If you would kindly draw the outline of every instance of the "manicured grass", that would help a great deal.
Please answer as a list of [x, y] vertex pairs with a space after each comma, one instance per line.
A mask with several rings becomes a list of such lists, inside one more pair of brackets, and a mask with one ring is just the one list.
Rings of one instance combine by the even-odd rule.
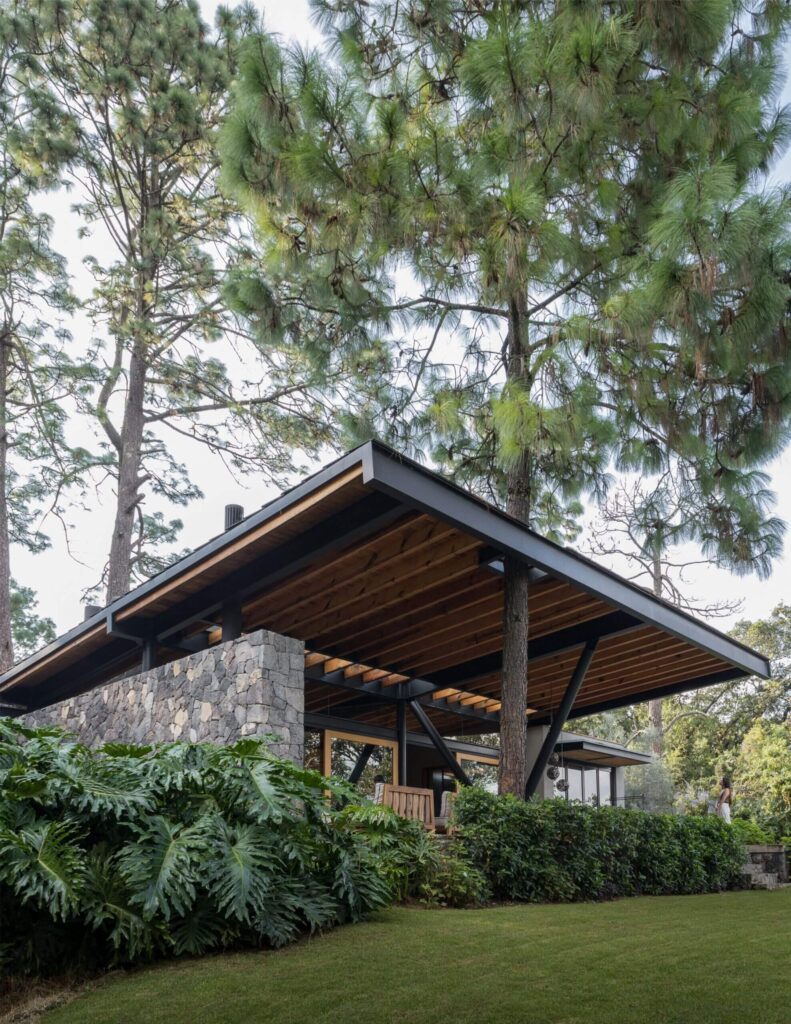
[[346, 1024], [365, 1022], [412, 1024], [647, 1024], [789, 1024], [791, 1017], [791, 890], [698, 896], [631, 899], [609, 904], [517, 906], [474, 911], [392, 910], [367, 923], [343, 928], [278, 952], [236, 954], [170, 964], [116, 978], [44, 1017], [46, 1024]]

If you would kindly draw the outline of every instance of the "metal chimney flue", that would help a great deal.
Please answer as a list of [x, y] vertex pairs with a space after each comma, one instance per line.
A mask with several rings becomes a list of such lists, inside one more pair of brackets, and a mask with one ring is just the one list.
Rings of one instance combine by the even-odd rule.
[[101, 611], [103, 606], [92, 604], [85, 604], [84, 607], [84, 621], [86, 621]]
[[226, 531], [232, 528], [242, 521], [244, 517], [244, 510], [242, 506], [237, 504], [229, 504], [225, 506], [224, 515], [224, 527]]

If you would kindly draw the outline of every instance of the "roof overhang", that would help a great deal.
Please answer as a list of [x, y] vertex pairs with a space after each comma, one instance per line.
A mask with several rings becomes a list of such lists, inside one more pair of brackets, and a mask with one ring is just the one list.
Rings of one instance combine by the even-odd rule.
[[384, 446], [370, 442], [339, 459], [73, 629], [0, 677], [0, 700], [21, 709], [41, 707], [97, 685], [139, 664], [141, 644], [155, 644], [163, 661], [215, 642], [228, 603], [241, 605], [245, 630], [263, 627], [301, 638], [311, 653], [306, 696], [307, 710], [323, 710], [332, 697], [337, 712], [385, 723], [396, 699], [411, 696], [427, 706], [444, 731], [455, 732], [461, 714], [491, 732], [499, 707], [499, 678], [502, 649], [502, 577], [491, 568], [507, 554], [535, 569], [531, 584], [530, 699], [534, 722], [550, 718], [583, 644], [595, 637], [600, 642], [571, 717], [746, 676], [769, 677], [769, 663], [763, 656], [569, 549], [548, 541], [497, 509]]
[[588, 764], [592, 767], [618, 767], [650, 764], [653, 759], [651, 754], [635, 751], [621, 745], [593, 738], [566, 734], [555, 746], [555, 750], [563, 759]]

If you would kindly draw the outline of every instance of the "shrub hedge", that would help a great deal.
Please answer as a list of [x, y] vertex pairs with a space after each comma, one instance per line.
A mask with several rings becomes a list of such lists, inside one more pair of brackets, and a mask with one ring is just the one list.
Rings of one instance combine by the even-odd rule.
[[716, 891], [739, 886], [744, 853], [741, 837], [716, 817], [686, 817], [615, 808], [599, 808], [558, 800], [526, 803], [510, 796], [494, 796], [476, 788], [463, 788], [455, 801], [454, 814], [457, 841], [466, 858], [484, 874], [495, 898], [520, 901], [558, 901], [597, 900], [644, 894], [686, 894]]
[[0, 717], [0, 972], [43, 974], [237, 946], [282, 945], [304, 932], [359, 918], [418, 888], [434, 868], [437, 854], [420, 824], [403, 821], [386, 808], [352, 806], [355, 790], [273, 756], [261, 740], [243, 740], [231, 747], [178, 743], [155, 748], [110, 745], [93, 752], [52, 729], [30, 729]]

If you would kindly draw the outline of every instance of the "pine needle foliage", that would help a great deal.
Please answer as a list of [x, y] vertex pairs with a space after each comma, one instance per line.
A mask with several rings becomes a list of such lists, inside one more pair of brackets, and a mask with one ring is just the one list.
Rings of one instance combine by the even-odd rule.
[[245, 41], [232, 111], [222, 137], [225, 179], [258, 226], [263, 260], [279, 260], [296, 287], [292, 301], [325, 308], [332, 321], [389, 341], [407, 379], [377, 428], [495, 499], [557, 539], [573, 535], [582, 495], [604, 496], [613, 468], [647, 475], [677, 468], [707, 518], [705, 543], [726, 563], [753, 569], [752, 530], [765, 514], [766, 482], [751, 472], [786, 444], [791, 406], [791, 364], [786, 328], [789, 278], [789, 192], [764, 186], [764, 175], [789, 139], [789, 115], [776, 105], [788, 11], [774, 0], [748, 5], [739, 0], [676, 0], [672, 2], [539, 0], [512, 3], [315, 0], [313, 13], [326, 32], [326, 51], [307, 52], [260, 33]]
[[420, 826], [400, 819], [388, 809], [356, 806], [354, 789], [271, 755], [264, 740], [245, 739], [226, 749], [206, 744], [136, 747], [113, 744], [94, 751], [74, 742], [56, 729], [30, 729], [10, 719], [0, 719], [0, 972], [44, 974], [71, 968], [92, 969], [161, 957], [237, 947], [280, 946], [310, 932], [361, 918], [407, 892], [426, 861], [435, 857]]
[[[604, 498], [613, 468], [640, 473], [677, 472], [704, 511], [702, 542], [721, 560], [740, 569], [763, 568], [766, 484], [752, 473], [786, 444], [791, 406], [791, 346], [788, 342], [789, 192], [764, 188], [762, 177], [788, 140], [789, 118], [774, 102], [781, 82], [779, 55], [790, 14], [778, 0], [522, 0], [507, 2], [424, 0], [314, 0], [314, 11], [328, 38], [325, 53], [285, 47], [263, 33], [247, 40], [223, 145], [226, 182], [256, 221], [264, 252], [282, 260], [300, 303], [331, 310], [342, 327], [388, 337], [406, 378], [376, 425], [399, 445], [430, 456], [446, 472], [505, 506], [507, 513], [559, 540], [574, 535], [583, 497]], [[500, 788], [521, 796], [525, 788], [528, 652], [528, 569], [515, 558], [505, 563]], [[770, 559], [779, 546], [769, 530]]]

